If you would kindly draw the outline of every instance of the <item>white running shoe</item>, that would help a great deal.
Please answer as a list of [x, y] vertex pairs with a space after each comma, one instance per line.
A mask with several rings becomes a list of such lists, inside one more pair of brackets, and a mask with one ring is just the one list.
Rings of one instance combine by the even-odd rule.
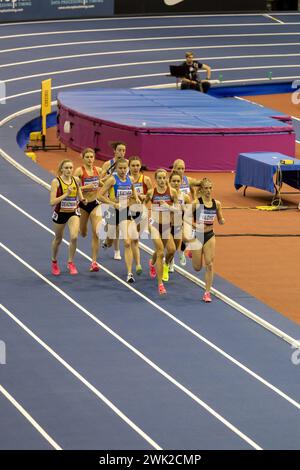
[[116, 250], [114, 253], [114, 259], [117, 260], [121, 260], [122, 258], [119, 250]]
[[186, 258], [184, 253], [182, 251], [179, 257], [179, 262], [181, 266], [186, 266]]
[[135, 281], [135, 280], [132, 273], [128, 273], [127, 276], [126, 282], [129, 283], [134, 283]]
[[169, 270], [168, 268], [169, 272], [169, 273], [173, 273], [174, 271], [174, 260], [173, 258], [169, 265]]

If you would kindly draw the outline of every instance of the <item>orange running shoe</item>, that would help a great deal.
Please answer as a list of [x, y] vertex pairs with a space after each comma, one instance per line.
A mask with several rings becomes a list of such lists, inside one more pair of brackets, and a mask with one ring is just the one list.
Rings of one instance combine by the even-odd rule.
[[210, 292], [205, 292], [202, 299], [204, 302], [210, 302], [212, 301], [211, 297]]
[[98, 272], [100, 268], [99, 267], [98, 263], [95, 261], [93, 261], [90, 266], [89, 270], [91, 271], [89, 272]]
[[163, 283], [161, 283], [158, 287], [159, 294], [161, 295], [165, 295], [167, 292], [165, 288]]
[[52, 266], [51, 271], [54, 276], [59, 276], [61, 273], [60, 269], [58, 265], [58, 262], [56, 261], [52, 261]]
[[192, 259], [192, 251], [190, 250], [186, 250], [185, 253], [185, 255], [191, 259]]
[[73, 275], [77, 275], [78, 273], [77, 269], [74, 263], [72, 262], [68, 262], [67, 267], [69, 271], [70, 274]]
[[149, 263], [149, 272], [151, 279], [154, 279], [156, 276], [157, 275], [155, 266], [152, 264], [152, 260], [150, 258]]

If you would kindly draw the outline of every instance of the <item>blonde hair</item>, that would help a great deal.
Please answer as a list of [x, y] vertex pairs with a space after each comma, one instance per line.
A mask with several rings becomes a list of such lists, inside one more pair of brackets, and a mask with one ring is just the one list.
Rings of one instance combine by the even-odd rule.
[[174, 171], [175, 167], [177, 167], [179, 163], [183, 163], [185, 168], [185, 163], [183, 159], [176, 159], [173, 163], [173, 169]]
[[67, 163], [71, 163], [73, 167], [73, 161], [69, 159], [65, 159], [61, 161], [57, 169], [57, 175], [60, 176], [62, 172], [62, 169], [66, 162]]
[[156, 170], [154, 175], [156, 180], [157, 175], [159, 174], [157, 173], [163, 172], [167, 175], [168, 173], [165, 169], [161, 168], [160, 168]]
[[212, 185], [212, 181], [209, 178], [205, 177], [201, 179], [200, 182], [199, 188], [200, 192], [202, 192], [204, 188], [205, 184], [207, 184], [207, 183]]
[[116, 168], [121, 164], [128, 164], [128, 161], [126, 160], [127, 159], [121, 158], [117, 160], [116, 164]]
[[88, 147], [84, 149], [81, 153], [82, 158], [84, 158], [86, 153], [92, 153], [95, 158], [95, 153], [94, 149]]

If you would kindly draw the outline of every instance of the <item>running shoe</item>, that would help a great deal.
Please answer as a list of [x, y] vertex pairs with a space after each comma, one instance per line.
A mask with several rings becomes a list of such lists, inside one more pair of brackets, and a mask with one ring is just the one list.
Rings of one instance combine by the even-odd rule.
[[168, 266], [168, 269], [169, 273], [173, 273], [174, 271], [174, 259], [172, 259], [172, 260]]
[[60, 269], [58, 265], [58, 262], [56, 261], [52, 261], [52, 266], [51, 271], [54, 276], [59, 276], [61, 273]]
[[163, 273], [162, 280], [166, 282], [168, 282], [169, 278], [169, 267], [165, 262], [163, 265]]
[[122, 260], [122, 258], [119, 250], [116, 250], [114, 253], [114, 259], [117, 260]]
[[132, 273], [128, 273], [127, 276], [126, 282], [131, 284], [135, 282], [135, 280]]
[[141, 275], [143, 270], [142, 271], [142, 266], [140, 265], [136, 265], [136, 273], [137, 275]]
[[185, 255], [189, 257], [191, 260], [192, 258], [192, 251], [190, 250], [186, 250], [185, 253]]
[[156, 276], [157, 275], [155, 266], [152, 264], [152, 260], [150, 258], [149, 263], [149, 273], [151, 278], [154, 279]]
[[158, 291], [160, 295], [165, 295], [167, 292], [165, 288], [163, 283], [161, 283], [158, 287]]
[[205, 292], [202, 299], [204, 302], [210, 302], [212, 301], [211, 297], [210, 292]]
[[108, 247], [107, 242], [106, 244], [106, 240], [103, 240], [101, 246], [103, 249], [107, 249]]
[[181, 266], [186, 266], [186, 258], [184, 252], [181, 252], [179, 258], [179, 262]]
[[78, 273], [77, 269], [74, 263], [72, 262], [68, 262], [67, 266], [70, 274], [73, 275], [77, 275]]
[[95, 261], [93, 261], [90, 266], [89, 270], [91, 271], [89, 272], [98, 272], [100, 268], [97, 262]]

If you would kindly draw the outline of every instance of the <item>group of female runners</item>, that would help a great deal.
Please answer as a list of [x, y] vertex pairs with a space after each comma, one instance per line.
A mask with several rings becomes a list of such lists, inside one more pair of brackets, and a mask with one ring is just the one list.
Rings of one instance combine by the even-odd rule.
[[65, 226], [69, 227], [70, 239], [67, 268], [72, 276], [78, 274], [74, 260], [79, 232], [84, 238], [88, 231], [88, 222], [90, 221], [92, 236], [92, 260], [89, 271], [99, 271], [98, 259], [101, 237], [104, 248], [114, 244], [114, 259], [121, 259], [119, 244], [122, 239], [124, 246], [124, 254], [128, 283], [134, 283], [133, 264], [137, 275], [142, 273], [139, 244], [140, 238], [151, 238], [154, 246], [154, 252], [149, 262], [149, 274], [152, 279], [156, 278], [160, 295], [166, 294], [164, 282], [169, 281], [169, 273], [174, 271], [174, 256], [177, 250], [179, 254], [179, 262], [183, 267], [186, 263], [186, 255], [191, 258], [193, 267], [196, 271], [200, 271], [204, 259], [206, 288], [203, 299], [206, 303], [211, 301], [210, 291], [213, 279], [213, 266], [215, 250], [215, 238], [213, 230], [213, 224], [216, 217], [220, 225], [224, 223], [220, 202], [212, 198], [212, 182], [207, 178], [197, 180], [186, 176], [184, 160], [179, 159], [175, 160], [170, 174], [164, 169], [156, 169], [154, 186], [149, 177], [143, 174], [141, 160], [137, 155], [125, 160], [126, 145], [122, 142], [112, 143], [115, 158], [104, 163], [102, 168], [95, 165], [95, 152], [89, 147], [82, 152], [82, 165], [74, 170], [72, 160], [63, 160], [59, 166], [57, 178], [53, 179], [51, 186], [50, 203], [54, 208], [53, 217], [55, 235], [52, 244], [52, 274], [56, 276], [60, 275], [60, 270], [57, 260], [58, 249], [63, 237]]

